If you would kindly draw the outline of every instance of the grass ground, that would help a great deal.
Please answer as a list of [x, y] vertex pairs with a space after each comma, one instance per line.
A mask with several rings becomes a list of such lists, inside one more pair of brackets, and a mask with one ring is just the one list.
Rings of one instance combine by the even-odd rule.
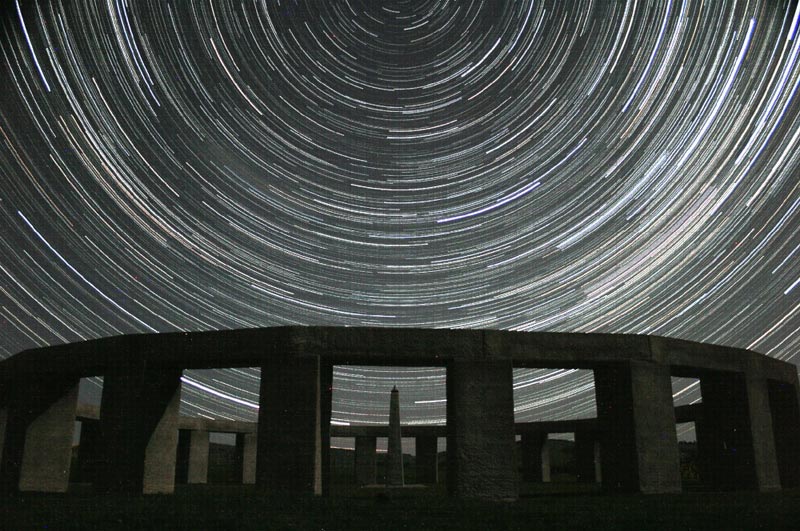
[[441, 487], [418, 489], [359, 489], [337, 485], [335, 495], [329, 498], [270, 496], [258, 492], [251, 486], [178, 486], [175, 495], [123, 497], [76, 492], [64, 495], [25, 494], [0, 498], [0, 529], [70, 529], [91, 530], [136, 529], [196, 530], [209, 529], [309, 529], [330, 531], [345, 530], [457, 530], [556, 529], [705, 530], [800, 529], [800, 489], [771, 493], [739, 492], [735, 493], [695, 492], [663, 496], [577, 494], [571, 489], [587, 487], [523, 488], [521, 500], [513, 503], [469, 502], [448, 498]]

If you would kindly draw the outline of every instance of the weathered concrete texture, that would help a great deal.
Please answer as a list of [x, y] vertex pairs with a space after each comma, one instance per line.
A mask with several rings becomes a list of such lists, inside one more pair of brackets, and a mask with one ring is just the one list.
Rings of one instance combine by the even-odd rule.
[[402, 450], [402, 441], [400, 421], [399, 393], [396, 387], [391, 390], [390, 397], [389, 432], [386, 465], [386, 484], [393, 486], [400, 486], [404, 485], [404, 476]]
[[417, 483], [424, 484], [436, 484], [438, 481], [438, 439], [434, 436], [419, 436], [415, 438], [416, 452], [416, 473]]
[[376, 483], [376, 437], [368, 436], [357, 436], [355, 439], [355, 463], [354, 461], [356, 483], [360, 486], [367, 485], [371, 485]]
[[18, 381], [9, 392], [6, 402], [6, 417], [0, 464], [0, 483], [5, 491], [65, 492], [68, 486], [75, 410], [77, 402], [79, 378], [38, 378]]
[[748, 409], [750, 424], [756, 482], [756, 486], [759, 491], [775, 491], [780, 490], [780, 481], [775, 444], [767, 380], [757, 375], [747, 374], [745, 379], [747, 388]]
[[466, 498], [517, 499], [519, 486], [516, 467], [512, 381], [512, 366], [510, 360], [477, 360], [473, 361], [453, 361], [447, 365], [447, 437], [448, 489], [451, 495]]
[[240, 455], [241, 469], [242, 484], [254, 484], [256, 476], [257, 448], [257, 434], [237, 433], [236, 438], [237, 453]]
[[174, 491], [175, 468], [177, 451], [181, 369], [148, 369], [144, 364], [133, 361], [109, 368], [104, 377], [103, 389], [100, 411], [100, 424], [102, 456], [94, 487], [101, 492], [148, 493], [170, 493]]
[[321, 465], [322, 459], [320, 419], [320, 361], [318, 356], [278, 357], [265, 360], [261, 370], [260, 401], [258, 432], [258, 457], [256, 465], [256, 485], [270, 491], [284, 491], [305, 492], [321, 495]]
[[600, 448], [599, 442], [595, 433], [583, 431], [575, 431], [575, 448], [577, 477], [577, 481], [583, 483], [591, 483], [600, 482], [602, 476], [601, 471]]
[[602, 460], [602, 477], [604, 487], [610, 490], [637, 491], [644, 493], [660, 493], [681, 492], [680, 468], [670, 374], [667, 366], [647, 362], [631, 361], [595, 369], [595, 387]]
[[179, 434], [176, 468], [176, 483], [201, 484], [206, 484], [208, 480], [209, 436], [208, 430], [190, 430], [180, 429]]
[[550, 465], [548, 439], [548, 434], [545, 432], [531, 432], [522, 434], [521, 445], [522, 480], [528, 482], [550, 482]]
[[[762, 490], [774, 490], [779, 484], [779, 479], [766, 380], [737, 373], [720, 373], [706, 374], [700, 378], [703, 409], [703, 421], [696, 424], [699, 458], [703, 482], [713, 487], [723, 489], [748, 488]], [[753, 447], [758, 444], [758, 451]]]
[[797, 386], [782, 382], [771, 381], [768, 383], [769, 389], [769, 399], [772, 412], [773, 431], [780, 478], [782, 488], [790, 488], [800, 486], [800, 403]]

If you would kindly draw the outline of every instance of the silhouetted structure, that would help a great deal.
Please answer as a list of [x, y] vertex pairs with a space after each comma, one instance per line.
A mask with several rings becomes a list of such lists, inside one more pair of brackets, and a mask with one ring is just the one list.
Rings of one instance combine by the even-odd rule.
[[400, 420], [399, 393], [395, 385], [390, 394], [389, 436], [388, 441], [386, 471], [386, 484], [392, 486], [404, 486], [404, 479], [402, 443]]
[[[599, 472], [604, 488], [652, 493], [676, 492], [681, 489], [675, 422], [695, 421], [703, 478], [713, 486], [771, 490], [800, 484], [800, 406], [795, 366], [746, 350], [647, 336], [448, 330], [303, 327], [282, 327], [231, 331], [122, 336], [26, 351], [0, 363], [0, 482], [5, 490], [66, 491], [79, 377], [103, 375], [104, 387], [97, 425], [92, 429], [97, 456], [88, 468], [95, 471], [94, 485], [99, 491], [172, 492], [182, 421], [178, 415], [181, 370], [259, 366], [262, 370], [259, 421], [252, 431], [257, 434], [254, 482], [263, 489], [322, 494], [328, 487], [329, 439], [339, 427], [330, 427], [332, 367], [337, 364], [435, 366], [447, 367], [447, 475], [450, 492], [455, 496], [512, 499], [518, 496], [518, 480], [514, 457], [516, 431], [535, 454], [525, 473], [536, 474], [536, 452], [547, 423], [532, 423], [528, 429], [513, 423], [512, 367], [568, 367], [594, 370], [597, 408], [596, 430], [581, 431], [588, 425], [577, 420], [575, 428], [582, 478], [597, 477], [595, 436], [601, 463]], [[699, 377], [704, 403], [692, 408], [673, 408], [670, 376]], [[188, 444], [186, 477], [202, 482], [203, 434]], [[380, 432], [352, 433], [362, 445], [363, 480], [370, 481], [368, 438]], [[249, 473], [248, 441], [241, 438], [243, 480]], [[406, 431], [405, 436], [431, 437], [433, 433]], [[197, 432], [213, 431], [198, 420]]]

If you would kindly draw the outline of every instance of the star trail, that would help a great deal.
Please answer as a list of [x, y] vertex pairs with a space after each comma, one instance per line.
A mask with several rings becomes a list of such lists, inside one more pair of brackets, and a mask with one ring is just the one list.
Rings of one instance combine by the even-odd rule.
[[[433, 0], [7, 1], [0, 12], [0, 325], [0, 358], [31, 347], [134, 332], [223, 329], [285, 325], [398, 326], [653, 334], [748, 348], [797, 364], [800, 318], [800, 9], [795, 1], [652, 2]], [[388, 390], [399, 386], [406, 423], [444, 423], [444, 370], [341, 367], [335, 369], [334, 423], [388, 422]], [[515, 370], [517, 420], [544, 420], [594, 415], [591, 372]], [[186, 371], [183, 380], [183, 412], [213, 417], [254, 420], [258, 399], [258, 370]], [[674, 381], [677, 403], [699, 401], [699, 388], [692, 380]]]

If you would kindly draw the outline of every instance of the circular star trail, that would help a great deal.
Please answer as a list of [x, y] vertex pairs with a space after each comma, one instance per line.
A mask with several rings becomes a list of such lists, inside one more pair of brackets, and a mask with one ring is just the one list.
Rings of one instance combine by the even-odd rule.
[[[469, 0], [164, 2], [9, 0], [3, 9], [0, 36], [0, 272], [1, 357], [25, 348], [125, 333], [295, 325], [406, 326], [653, 334], [744, 347], [795, 363], [800, 341], [800, 127], [799, 9], [796, 1], [680, 2], [546, 2]], [[391, 385], [402, 389], [404, 422], [444, 422], [444, 370], [340, 367], [335, 370], [335, 422], [386, 422]], [[516, 414], [522, 420], [579, 417], [593, 414], [592, 377], [584, 371], [515, 371]], [[254, 419], [258, 370], [186, 372], [183, 389], [184, 410], [194, 415]], [[699, 400], [695, 382], [675, 381], [676, 401]]]

